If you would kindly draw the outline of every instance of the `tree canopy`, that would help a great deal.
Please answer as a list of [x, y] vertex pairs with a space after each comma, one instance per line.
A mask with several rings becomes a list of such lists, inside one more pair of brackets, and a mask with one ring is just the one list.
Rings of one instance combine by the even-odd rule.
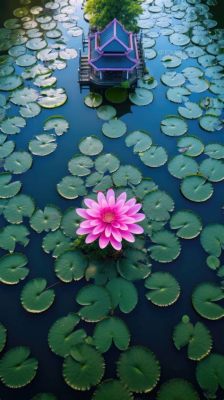
[[87, 0], [85, 8], [85, 13], [89, 14], [90, 22], [91, 26], [99, 29], [103, 29], [112, 19], [116, 18], [124, 25], [127, 30], [133, 31], [137, 31], [137, 20], [142, 11], [141, 2], [143, 1], [139, 0]]

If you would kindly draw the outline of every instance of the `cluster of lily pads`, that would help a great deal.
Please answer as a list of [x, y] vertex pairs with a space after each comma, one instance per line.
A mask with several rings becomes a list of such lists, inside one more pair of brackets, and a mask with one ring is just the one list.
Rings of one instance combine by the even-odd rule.
[[[70, 388], [80, 391], [92, 390], [92, 400], [132, 400], [135, 394], [149, 393], [158, 385], [163, 369], [153, 351], [143, 346], [137, 345], [121, 315], [133, 312], [142, 295], [149, 301], [149, 307], [170, 307], [183, 296], [179, 282], [170, 272], [153, 270], [154, 261], [163, 266], [177, 260], [186, 241], [198, 238], [205, 253], [207, 266], [216, 272], [221, 281], [216, 283], [202, 282], [195, 287], [192, 296], [192, 305], [198, 316], [210, 321], [224, 318], [222, 277], [224, 273], [221, 257], [224, 246], [224, 226], [219, 223], [205, 225], [200, 215], [190, 209], [177, 210], [170, 194], [160, 189], [153, 179], [143, 177], [141, 171], [132, 165], [124, 165], [115, 154], [104, 152], [104, 143], [95, 135], [85, 137], [78, 143], [79, 150], [68, 163], [68, 174], [57, 185], [58, 194], [71, 203], [65, 212], [53, 204], [40, 209], [34, 199], [22, 192], [22, 182], [12, 176], [24, 173], [32, 166], [32, 156], [47, 156], [57, 148], [56, 138], [69, 130], [69, 123], [62, 117], [54, 114], [44, 122], [44, 132], [29, 140], [28, 151], [15, 151], [15, 144], [7, 135], [19, 134], [26, 125], [26, 118], [36, 117], [43, 108], [53, 108], [63, 105], [67, 99], [66, 90], [55, 87], [56, 81], [53, 70], [66, 68], [66, 61], [77, 56], [75, 50], [66, 48], [65, 32], [75, 37], [82, 33], [74, 16], [74, 0], [50, 1], [44, 7], [29, 7], [29, 0], [21, 0], [21, 7], [14, 11], [14, 18], [6, 21], [1, 31], [1, 51], [8, 51], [8, 55], [0, 56], [0, 88], [4, 93], [0, 98], [0, 154], [5, 172], [0, 174], [0, 213], [5, 221], [0, 233], [0, 247], [5, 253], [0, 259], [0, 283], [6, 285], [24, 284], [20, 292], [20, 303], [25, 312], [35, 314], [45, 313], [55, 303], [55, 289], [44, 277], [29, 279], [28, 257], [16, 247], [28, 247], [31, 231], [42, 235], [42, 250], [51, 255], [56, 285], [65, 285], [80, 281], [82, 285], [75, 295], [76, 306], [74, 311], [56, 320], [48, 332], [48, 344], [51, 352], [62, 359], [61, 369], [64, 380]], [[185, 119], [200, 118], [200, 126], [210, 132], [221, 129], [221, 113], [223, 106], [223, 86], [220, 74], [223, 66], [223, 54], [218, 54], [223, 42], [207, 5], [195, 0], [188, 0], [180, 3], [173, 0], [146, 0], [139, 26], [143, 29], [145, 54], [149, 60], [157, 56], [154, 47], [159, 34], [169, 36], [170, 42], [183, 48], [174, 55], [162, 57], [162, 61], [167, 68], [178, 68], [186, 56], [197, 60], [203, 68], [189, 67], [180, 72], [164, 73], [161, 78], [163, 84], [168, 85], [167, 98], [172, 102], [185, 105], [178, 108], [179, 115], [164, 117], [161, 126], [162, 132], [169, 136], [178, 136], [177, 147], [181, 154], [169, 160], [165, 148], [153, 144], [149, 133], [141, 130], [126, 134], [125, 142], [149, 168], [163, 166], [168, 160], [168, 170], [175, 178], [182, 179], [181, 192], [188, 200], [199, 202], [207, 200], [213, 193], [212, 183], [221, 181], [224, 177], [222, 160], [224, 156], [223, 145], [216, 143], [204, 145], [200, 139], [187, 133], [188, 127]], [[133, 244], [129, 244], [118, 257], [101, 256], [81, 246], [75, 233], [81, 218], [75, 213], [74, 200], [86, 196], [95, 198], [98, 191], [105, 191], [111, 187], [118, 193], [125, 191], [129, 197], [135, 197], [141, 201], [146, 218], [142, 225], [145, 232]], [[196, 363], [196, 378], [199, 386], [207, 398], [215, 398], [219, 388], [224, 389], [224, 356], [213, 352], [213, 339], [210, 330], [200, 321], [193, 324], [185, 314], [173, 331], [173, 345], [178, 350], [184, 348], [189, 359]], [[117, 106], [129, 99], [135, 106], [148, 106], [153, 100], [153, 91], [158, 83], [145, 75], [133, 93], [124, 88], [107, 89], [104, 99], [100, 93], [91, 92], [83, 99], [87, 106], [96, 109], [97, 116], [103, 121], [102, 132], [108, 139], [118, 139], [127, 133], [127, 125], [117, 117]], [[38, 372], [38, 362], [28, 347], [20, 346], [5, 350], [8, 335], [7, 328], [0, 323], [0, 351], [4, 351], [0, 361], [0, 379], [5, 386], [12, 389], [22, 388], [30, 383]], [[157, 391], [156, 400], [199, 400], [200, 394], [189, 381], [181, 378], [173, 378], [162, 384]], [[105, 379], [105, 356], [113, 344], [121, 353], [116, 360], [116, 377]], [[198, 104], [189, 101], [190, 93], [201, 93], [209, 89], [214, 96], [202, 98]], [[55, 394], [39, 393], [31, 400], [56, 400]], [[10, 116], [11, 108], [19, 106], [20, 116]], [[137, 281], [143, 281], [143, 294], [137, 290]], [[198, 164], [194, 158], [207, 156]], [[172, 24], [172, 18], [181, 22]], [[206, 0], [210, 5], [214, 0]]]

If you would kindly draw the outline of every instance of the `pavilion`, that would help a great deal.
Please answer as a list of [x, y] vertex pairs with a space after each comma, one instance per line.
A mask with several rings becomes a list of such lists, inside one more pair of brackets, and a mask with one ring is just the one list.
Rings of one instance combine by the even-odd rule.
[[90, 33], [88, 37], [88, 63], [90, 70], [90, 81], [100, 85], [110, 85], [120, 83], [124, 81], [128, 81], [132, 83], [137, 80], [137, 71], [140, 63], [138, 43], [137, 35], [131, 32], [128, 32], [120, 22], [116, 18], [106, 26], [104, 30]]

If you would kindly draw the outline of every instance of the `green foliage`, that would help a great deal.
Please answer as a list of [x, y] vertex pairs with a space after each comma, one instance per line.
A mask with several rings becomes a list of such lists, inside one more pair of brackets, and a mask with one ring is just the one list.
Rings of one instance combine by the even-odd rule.
[[141, 4], [141, 0], [124, 0], [121, 2], [118, 0], [88, 0], [85, 7], [85, 11], [90, 17], [90, 22], [92, 27], [96, 27], [99, 29], [103, 29], [109, 22], [115, 18], [117, 18], [128, 30], [135, 31], [137, 30], [137, 20], [142, 11]]

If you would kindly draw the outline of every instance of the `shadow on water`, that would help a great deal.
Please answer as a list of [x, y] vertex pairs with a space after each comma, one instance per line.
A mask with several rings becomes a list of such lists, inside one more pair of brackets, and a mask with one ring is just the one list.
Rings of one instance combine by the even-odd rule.
[[[199, 245], [199, 239], [184, 242], [181, 255], [171, 266], [170, 270], [180, 283], [182, 294], [179, 301], [168, 309], [159, 309], [146, 301], [143, 283], [138, 283], [139, 303], [135, 310], [125, 318], [131, 332], [133, 345], [138, 344], [146, 345], [155, 352], [162, 365], [162, 382], [172, 377], [183, 377], [196, 385], [194, 365], [186, 356], [186, 348], [177, 353], [172, 343], [173, 328], [180, 320], [183, 314], [189, 314], [193, 323], [202, 320], [193, 310], [191, 304], [192, 289], [201, 281], [214, 281], [214, 274], [205, 264], [206, 256]], [[59, 400], [91, 400], [90, 392], [82, 393], [75, 392], [65, 385], [61, 373], [62, 360], [52, 354], [47, 344], [47, 334], [54, 321], [72, 311], [76, 311], [75, 296], [82, 283], [64, 284], [55, 285], [56, 300], [49, 312], [38, 315], [30, 315], [23, 310], [19, 300], [22, 286], [9, 287], [2, 285], [1, 290], [1, 319], [8, 329], [8, 348], [20, 345], [28, 345], [32, 350], [32, 354], [39, 360], [39, 371], [35, 380], [25, 388], [16, 392], [1, 386], [0, 393], [1, 400], [31, 400], [35, 393], [47, 391], [56, 394]], [[83, 99], [86, 91], [80, 92], [75, 73], [78, 67], [78, 60], [76, 59], [69, 63], [65, 71], [56, 72], [59, 87], [65, 87], [70, 101], [53, 114], [62, 114], [70, 123], [69, 132], [58, 140], [58, 150], [46, 158], [37, 157], [32, 168], [22, 178], [24, 193], [31, 195], [36, 200], [38, 207], [42, 208], [49, 203], [58, 205], [62, 209], [78, 205], [79, 201], [70, 202], [60, 198], [55, 189], [56, 185], [67, 173], [67, 163], [78, 150], [77, 144], [81, 138], [95, 133], [103, 140], [105, 152], [111, 152], [119, 155], [123, 163], [136, 165], [146, 177], [150, 170], [124, 145], [124, 140], [112, 141], [101, 134], [102, 122], [96, 118], [96, 113], [83, 105]], [[127, 125], [129, 131], [144, 129], [150, 132], [154, 142], [164, 146], [171, 157], [177, 154], [173, 139], [160, 134], [160, 121], [163, 116], [175, 113], [176, 105], [166, 101], [166, 88], [160, 84], [154, 91], [155, 99], [151, 107], [135, 107], [127, 103], [119, 109], [119, 114]], [[214, 197], [204, 204], [196, 205], [186, 200], [180, 195], [179, 186], [164, 166], [150, 171], [152, 178], [158, 183], [160, 188], [172, 194], [177, 209], [191, 208], [202, 216], [204, 224], [221, 220], [222, 194], [220, 185], [215, 186]], [[29, 278], [45, 276], [50, 286], [55, 283], [52, 258], [41, 250], [43, 235], [32, 233], [31, 241], [26, 251], [29, 261], [30, 273]], [[45, 120], [50, 114], [45, 109], [34, 121], [29, 120], [27, 126], [22, 135], [15, 138], [17, 148], [26, 149], [30, 138], [41, 132]], [[206, 325], [212, 331], [216, 352], [223, 352], [224, 347], [223, 325], [219, 320], [215, 323], [206, 320]], [[20, 5], [17, 0], [1, 0], [0, 11], [0, 19], [1, 23], [12, 15], [12, 10]], [[115, 364], [119, 354], [114, 349], [105, 355], [107, 363], [106, 378], [115, 375]], [[156, 59], [149, 62], [150, 73], [159, 81], [164, 68]], [[190, 132], [209, 143], [210, 137], [202, 132], [195, 121], [189, 121]], [[223, 23], [224, 5], [221, 0], [212, 10], [221, 27]], [[170, 45], [166, 37], [160, 37], [157, 46], [161, 53], [169, 51]], [[136, 396], [135, 400], [145, 399], [154, 400], [155, 392], [146, 396]], [[153, 263], [154, 271], [160, 270], [165, 271], [167, 266]], [[192, 60], [187, 60], [182, 62], [181, 69], [192, 64]], [[93, 327], [83, 324], [88, 333], [92, 333]], [[80, 23], [87, 33], [87, 24], [80, 19]], [[77, 38], [75, 48], [81, 47], [80, 38]], [[218, 134], [213, 134], [213, 142], [219, 141]], [[196, 102], [199, 98], [196, 93], [192, 98]], [[41, 4], [37, 0], [34, 4]], [[220, 395], [219, 400], [224, 397]]]

